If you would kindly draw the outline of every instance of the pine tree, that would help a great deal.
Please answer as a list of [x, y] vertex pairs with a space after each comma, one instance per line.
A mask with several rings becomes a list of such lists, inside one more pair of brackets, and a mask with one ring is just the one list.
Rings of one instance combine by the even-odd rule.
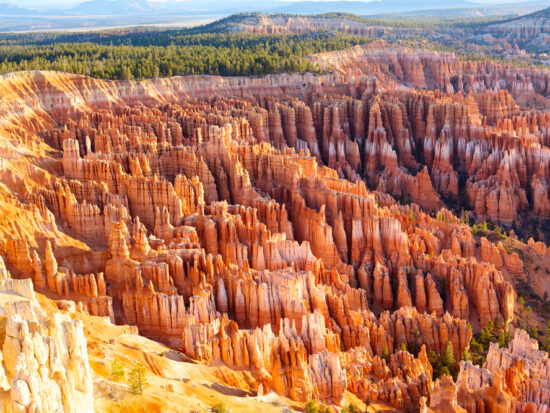
[[121, 362], [118, 358], [115, 357], [111, 365], [111, 378], [113, 381], [118, 382], [122, 381], [125, 377], [125, 371], [123, 366]]
[[503, 330], [498, 336], [497, 340], [500, 348], [505, 348], [506, 346], [506, 334]]
[[482, 224], [481, 231], [485, 234], [487, 233], [488, 227], [488, 226], [486, 221], [485, 220]]
[[137, 363], [130, 371], [128, 375], [128, 382], [130, 389], [133, 394], [137, 394], [142, 395], [143, 391], [148, 385], [146, 378], [146, 368], [141, 363]]
[[389, 363], [390, 359], [389, 349], [385, 348], [381, 357], [382, 359], [386, 360], [387, 363]]
[[456, 369], [455, 367], [456, 363], [453, 349], [452, 344], [449, 340], [446, 345], [446, 346], [443, 359], [443, 364], [447, 367], [450, 374], [454, 377]]
[[365, 401], [366, 411], [366, 413], [370, 412], [369, 411], [370, 405], [371, 405], [371, 401], [369, 397], [367, 397]]
[[547, 324], [545, 332], [545, 338], [543, 341], [542, 346], [544, 350], [550, 353], [550, 318], [547, 322]]

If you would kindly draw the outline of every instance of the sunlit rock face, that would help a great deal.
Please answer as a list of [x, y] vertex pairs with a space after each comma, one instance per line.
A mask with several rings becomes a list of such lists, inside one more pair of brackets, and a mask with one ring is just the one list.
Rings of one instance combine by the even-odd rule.
[[43, 311], [36, 300], [32, 281], [28, 279], [12, 279], [6, 270], [2, 259], [0, 259], [0, 315], [4, 324], [1, 336], [3, 342], [0, 352], [2, 363], [0, 370], [0, 386], [2, 390], [0, 397], [0, 404], [2, 411], [11, 412], [59, 411], [68, 412], [94, 412], [93, 402], [92, 379], [82, 321], [72, 320], [68, 315], [55, 312], [51, 318]]
[[[336, 75], [280, 75], [263, 78], [186, 77], [136, 82], [110, 82], [52, 72], [28, 72], [0, 77], [0, 195], [0, 252], [6, 264], [0, 267], [0, 277], [24, 285], [26, 302], [32, 303], [32, 287], [55, 300], [73, 300], [78, 310], [137, 327], [140, 334], [163, 343], [203, 363], [249, 371], [264, 393], [272, 391], [301, 403], [314, 398], [338, 406], [347, 392], [399, 409], [474, 411], [543, 411], [549, 400], [543, 390], [544, 355], [519, 331], [507, 350], [491, 347], [484, 369], [463, 363], [457, 384], [447, 377], [434, 381], [428, 353], [444, 353], [449, 342], [458, 361], [468, 349], [472, 333], [492, 322], [513, 322], [516, 296], [512, 280], [527, 271], [519, 249], [546, 263], [549, 254], [543, 242], [515, 243], [518, 252], [484, 234], [476, 234], [451, 211], [460, 202], [476, 221], [488, 220], [510, 226], [526, 216], [536, 219], [550, 217], [549, 112], [525, 108], [530, 95], [544, 106], [550, 87], [549, 73], [537, 70], [517, 70], [485, 62], [461, 62], [452, 55], [418, 52], [378, 43], [314, 57], [314, 61], [334, 67]], [[68, 378], [43, 385], [66, 390], [50, 391], [43, 411], [75, 411], [83, 399], [92, 410], [85, 347], [78, 321], [55, 320], [64, 338], [57, 338], [24, 320], [40, 318], [31, 304], [6, 304], [7, 323], [2, 382], [11, 393], [4, 402], [26, 412], [43, 397], [28, 375], [42, 364], [42, 341], [79, 348], [66, 361], [60, 353], [59, 368]], [[543, 285], [547, 276], [536, 273]]]

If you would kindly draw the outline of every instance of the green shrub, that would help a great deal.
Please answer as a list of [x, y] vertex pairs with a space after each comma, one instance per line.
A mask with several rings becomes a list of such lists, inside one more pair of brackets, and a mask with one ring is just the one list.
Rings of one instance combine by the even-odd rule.
[[319, 410], [316, 402], [312, 400], [308, 400], [305, 407], [305, 413], [319, 413]]
[[223, 403], [217, 403], [217, 404], [209, 410], [214, 413], [229, 413], [230, 410], [228, 408], [227, 409]]
[[342, 409], [342, 413], [359, 413], [359, 409], [352, 403]]

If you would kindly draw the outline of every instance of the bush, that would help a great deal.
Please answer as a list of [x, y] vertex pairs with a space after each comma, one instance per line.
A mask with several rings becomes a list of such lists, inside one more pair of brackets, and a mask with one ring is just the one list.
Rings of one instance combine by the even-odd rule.
[[319, 413], [319, 410], [317, 405], [315, 401], [311, 400], [308, 400], [305, 407], [305, 413]]
[[462, 210], [462, 222], [467, 225], [471, 224], [470, 223], [470, 215], [468, 210]]
[[342, 413], [359, 413], [359, 409], [352, 403], [351, 402], [348, 406], [343, 409], [342, 408]]
[[447, 366], [445, 365], [443, 365], [440, 370], [440, 377], [444, 375], [451, 375], [451, 374]]
[[431, 350], [428, 354], [428, 358], [431, 365], [433, 369], [433, 376], [434, 378], [438, 378], [440, 376], [441, 372], [442, 364], [440, 355], [435, 352], [435, 351]]
[[229, 413], [230, 410], [228, 408], [227, 409], [223, 403], [217, 403], [215, 406], [210, 409], [212, 411], [210, 412], [219, 413]]
[[329, 407], [325, 405], [321, 405], [319, 409], [319, 413], [331, 413], [331, 411]]
[[518, 304], [520, 312], [521, 311], [523, 310], [525, 304], [525, 300], [524, 297], [520, 296], [518, 299]]

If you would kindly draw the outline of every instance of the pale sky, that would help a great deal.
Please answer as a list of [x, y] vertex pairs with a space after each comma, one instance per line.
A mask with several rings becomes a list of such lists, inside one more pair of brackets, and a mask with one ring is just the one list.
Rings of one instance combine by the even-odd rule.
[[[50, 6], [66, 5], [69, 6], [78, 4], [87, 0], [51, 0], [47, 2], [47, 6], [46, 5], [43, 0], [0, 0], [0, 4], [4, 3], [8, 3], [22, 7], [40, 6], [41, 9]], [[486, 4], [522, 3], [530, 0], [468, 0], [473, 3]], [[202, 0], [147, 0], [150, 2], [156, 2], [161, 1], [169, 3], [180, 3], [192, 5], [200, 4]], [[294, 1], [304, 1], [302, 0], [272, 0], [269, 2], [276, 1], [281, 1], [285, 2]], [[231, 0], [226, 0], [223, 4], [231, 3]], [[416, 0], [410, 0], [410, 3], [414, 4]], [[326, 0], [331, 1], [333, 0]], [[367, 1], [369, 0], [362, 0]]]

